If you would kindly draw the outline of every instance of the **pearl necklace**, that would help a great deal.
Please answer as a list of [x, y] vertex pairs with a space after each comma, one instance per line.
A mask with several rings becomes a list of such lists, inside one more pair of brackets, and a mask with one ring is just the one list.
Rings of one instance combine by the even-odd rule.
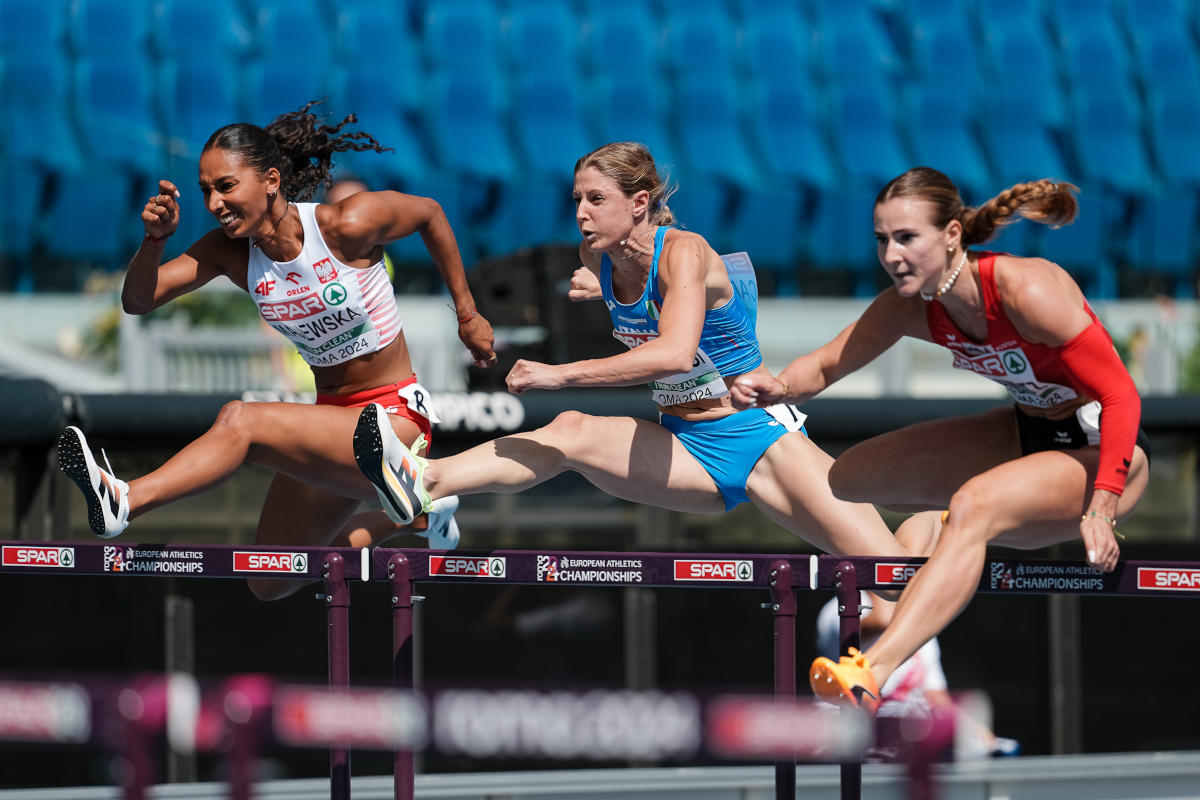
[[962, 270], [967, 260], [967, 250], [964, 248], [958, 264], [954, 271], [942, 285], [935, 292], [931, 294], [921, 291], [919, 293], [922, 299], [926, 301], [931, 301], [941, 297], [951, 289]]

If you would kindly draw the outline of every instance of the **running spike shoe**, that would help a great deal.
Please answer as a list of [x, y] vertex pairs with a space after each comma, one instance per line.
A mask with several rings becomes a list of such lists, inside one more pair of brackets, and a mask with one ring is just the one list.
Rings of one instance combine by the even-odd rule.
[[426, 447], [425, 436], [420, 434], [410, 450], [394, 433], [385, 410], [380, 404], [372, 403], [364, 408], [359, 417], [353, 439], [353, 447], [358, 467], [375, 487], [387, 516], [398, 525], [409, 525], [417, 515], [430, 511], [432, 501], [421, 482], [427, 461], [416, 454]]
[[428, 513], [428, 526], [426, 530], [417, 532], [417, 535], [427, 537], [429, 549], [446, 550], [452, 550], [458, 546], [460, 538], [460, 531], [454, 515], [459, 505], [459, 498], [455, 494], [433, 500]]
[[89, 524], [94, 533], [102, 538], [113, 538], [127, 529], [130, 510], [128, 498], [128, 484], [116, 478], [105, 453], [101, 450], [107, 469], [100, 468], [96, 462], [81, 430], [70, 425], [60, 436], [57, 447], [57, 457], [60, 470], [75, 483], [83, 493], [87, 502]]
[[873, 713], [880, 703], [880, 692], [865, 655], [855, 648], [849, 648], [849, 655], [841, 657], [837, 662], [825, 657], [819, 657], [813, 663], [809, 671], [811, 689], [821, 699], [832, 704], [845, 704], [862, 707]]

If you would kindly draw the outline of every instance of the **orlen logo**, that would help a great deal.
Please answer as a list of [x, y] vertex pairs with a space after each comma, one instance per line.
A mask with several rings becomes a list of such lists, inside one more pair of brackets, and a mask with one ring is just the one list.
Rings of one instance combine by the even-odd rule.
[[233, 556], [233, 571], [238, 572], [284, 573], [308, 573], [308, 555], [303, 553], [279, 552], [260, 552], [234, 551]]
[[883, 562], [875, 564], [875, 585], [905, 585], [910, 581], [920, 565], [915, 565]]
[[506, 577], [506, 557], [429, 556], [429, 576], [441, 575], [446, 576], [469, 577], [502, 578]]
[[737, 581], [742, 582], [751, 581], [753, 577], [753, 568], [752, 561], [746, 560], [674, 560], [674, 579], [678, 581], [700, 580], [707, 581]]
[[7, 566], [62, 568], [71, 569], [75, 564], [74, 548], [70, 547], [36, 546], [3, 546], [2, 565]]
[[1200, 569], [1161, 568], [1149, 567], [1138, 567], [1137, 588], [1145, 590], [1179, 590], [1200, 592]]

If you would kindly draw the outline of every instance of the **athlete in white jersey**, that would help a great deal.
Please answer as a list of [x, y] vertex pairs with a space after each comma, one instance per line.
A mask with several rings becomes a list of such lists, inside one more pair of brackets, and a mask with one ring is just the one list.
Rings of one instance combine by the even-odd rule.
[[[146, 236], [130, 264], [121, 294], [125, 312], [142, 315], [223, 275], [253, 296], [265, 321], [293, 342], [314, 373], [317, 404], [232, 402], [223, 407], [212, 428], [154, 471], [126, 483], [98, 465], [81, 431], [69, 427], [59, 440], [59, 467], [80, 486], [88, 502], [90, 527], [103, 538], [120, 534], [131, 520], [152, 509], [217, 485], [248, 461], [277, 471], [259, 518], [256, 544], [370, 546], [400, 529], [380, 510], [357, 513], [361, 501], [375, 499], [375, 491], [356, 465], [351, 444], [360, 405], [380, 403], [396, 436], [410, 444], [423, 435], [428, 442], [434, 417], [428, 394], [416, 381], [395, 301], [382, 264], [384, 244], [419, 233], [448, 288], [459, 320], [459, 336], [479, 367], [495, 362], [491, 326], [475, 309], [453, 232], [436, 201], [389, 191], [357, 193], [335, 204], [300, 203], [328, 180], [333, 152], [384, 149], [364, 132], [341, 132], [353, 115], [336, 125], [320, 125], [309, 104], [263, 128], [247, 124], [226, 125], [211, 136], [200, 155], [199, 183], [207, 210], [221, 225], [163, 264], [165, 241], [176, 231], [181, 213], [177, 186], [163, 179], [141, 213]], [[456, 499], [430, 511], [430, 546], [455, 546], [450, 520]], [[267, 600], [294, 591], [296, 583], [251, 580], [254, 593]]]

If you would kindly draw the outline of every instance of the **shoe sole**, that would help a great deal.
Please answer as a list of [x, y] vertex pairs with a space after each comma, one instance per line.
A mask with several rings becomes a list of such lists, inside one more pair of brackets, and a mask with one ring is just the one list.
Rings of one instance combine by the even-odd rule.
[[96, 494], [91, 484], [91, 479], [83, 444], [79, 431], [69, 426], [59, 439], [57, 450], [57, 457], [59, 469], [76, 484], [84, 495], [88, 506], [88, 521], [93, 532], [100, 537], [109, 538], [106, 528], [104, 515], [100, 499]]
[[810, 671], [810, 686], [816, 696], [827, 702], [837, 704], [847, 704], [866, 708], [871, 711], [874, 707], [870, 699], [870, 692], [860, 684], [847, 685], [839, 676], [830, 660], [822, 658], [815, 661]]
[[[368, 406], [360, 413], [353, 439], [353, 448], [356, 462], [360, 470], [374, 486], [388, 516], [395, 523], [401, 525], [410, 524], [415, 516], [411, 507], [398, 506], [389, 489], [387, 471], [384, 462], [384, 451], [382, 434], [378, 424], [377, 413], [372, 406]], [[401, 491], [401, 499], [406, 500]]]

